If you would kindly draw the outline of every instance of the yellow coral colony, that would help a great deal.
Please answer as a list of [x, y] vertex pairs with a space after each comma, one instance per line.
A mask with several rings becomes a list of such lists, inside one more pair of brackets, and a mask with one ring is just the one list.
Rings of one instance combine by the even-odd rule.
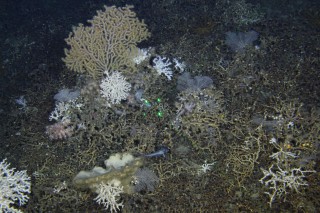
[[150, 34], [145, 23], [137, 18], [135, 12], [132, 11], [133, 6], [127, 6], [126, 7], [118, 8], [114, 6], [110, 7], [105, 6], [105, 10], [97, 11], [97, 15], [93, 17], [93, 19], [88, 21], [92, 26], [85, 26], [81, 24], [73, 29], [66, 41], [70, 48], [65, 50], [66, 57], [63, 60], [68, 68], [79, 73], [86, 73], [96, 79], [101, 77], [105, 71], [121, 70], [126, 67], [133, 68], [134, 64], [133, 59], [137, 51], [136, 44], [148, 38]]

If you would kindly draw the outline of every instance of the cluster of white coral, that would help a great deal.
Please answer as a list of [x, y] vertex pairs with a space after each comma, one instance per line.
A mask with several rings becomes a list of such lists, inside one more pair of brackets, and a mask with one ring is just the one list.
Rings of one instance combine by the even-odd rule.
[[140, 64], [151, 56], [150, 52], [151, 48], [145, 48], [141, 49], [139, 48], [138, 47], [137, 54], [133, 59], [134, 63], [138, 65]]
[[56, 105], [55, 109], [52, 111], [49, 117], [49, 121], [53, 121], [52, 120], [56, 121], [60, 121], [65, 119], [69, 117], [69, 111], [71, 107], [70, 102], [57, 102]]
[[26, 204], [29, 198], [27, 193], [30, 193], [31, 189], [30, 177], [26, 173], [26, 171], [14, 171], [14, 168], [9, 168], [10, 164], [3, 160], [0, 164], [0, 212], [22, 212], [12, 206], [17, 200], [19, 206]]
[[80, 94], [80, 90], [62, 89], [53, 97], [56, 101], [55, 108], [51, 113], [49, 117], [49, 121], [57, 121], [54, 124], [46, 126], [46, 134], [49, 136], [50, 140], [59, 140], [66, 139], [72, 136], [74, 132], [74, 125], [71, 120], [71, 110], [74, 109], [78, 109], [80, 112], [83, 105], [83, 104], [77, 102], [77, 100]]
[[270, 192], [264, 192], [269, 195], [270, 199], [269, 204], [271, 208], [271, 206], [276, 197], [280, 198], [282, 195], [287, 193], [289, 189], [298, 192], [300, 191], [298, 189], [302, 186], [308, 186], [307, 181], [304, 179], [306, 175], [306, 173], [314, 172], [316, 171], [304, 171], [300, 168], [290, 168], [289, 170], [285, 170], [278, 165], [277, 165], [275, 169], [273, 163], [268, 170], [262, 169], [262, 171], [264, 175], [264, 177], [260, 179], [261, 183], [266, 185], [272, 191]]
[[293, 190], [298, 193], [301, 186], [309, 186], [305, 178], [307, 173], [311, 173], [316, 171], [304, 170], [300, 168], [293, 167], [289, 162], [299, 156], [291, 152], [285, 151], [283, 147], [279, 144], [276, 138], [271, 138], [269, 143], [273, 145], [278, 151], [269, 156], [277, 162], [271, 165], [268, 170], [261, 168], [264, 176], [260, 179], [260, 183], [261, 183], [268, 187], [270, 191], [269, 192], [265, 192], [270, 198], [269, 204], [271, 208], [271, 206], [276, 197], [280, 198], [289, 192], [289, 190]]
[[109, 183], [107, 184], [103, 183], [99, 184], [99, 185], [96, 192], [99, 195], [94, 199], [98, 204], [102, 204], [105, 208], [110, 210], [110, 212], [116, 212], [121, 210], [119, 209], [123, 207], [123, 203], [119, 201], [119, 199], [122, 192], [123, 194], [123, 188], [118, 181], [113, 182], [115, 183]]
[[106, 76], [102, 81], [100, 85], [101, 90], [100, 91], [102, 96], [106, 98], [107, 100], [107, 105], [116, 104], [120, 103], [121, 100], [125, 100], [128, 96], [131, 89], [131, 85], [130, 83], [126, 81], [125, 77], [120, 74], [119, 72], [115, 71], [110, 74], [109, 74], [108, 70], [104, 73]]

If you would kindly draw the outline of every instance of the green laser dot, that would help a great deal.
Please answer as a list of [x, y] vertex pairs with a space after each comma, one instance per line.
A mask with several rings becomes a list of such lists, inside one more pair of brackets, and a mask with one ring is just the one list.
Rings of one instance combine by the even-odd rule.
[[157, 114], [158, 117], [163, 117], [163, 112], [162, 111], [158, 111]]

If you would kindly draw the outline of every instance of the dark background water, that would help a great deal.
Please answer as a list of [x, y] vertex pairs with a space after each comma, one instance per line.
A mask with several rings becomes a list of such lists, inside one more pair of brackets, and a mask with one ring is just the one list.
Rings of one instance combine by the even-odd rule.
[[[71, 30], [73, 25], [80, 23], [84, 23], [94, 15], [98, 9], [102, 9], [104, 4], [122, 6], [126, 4], [133, 4], [139, 17], [145, 19], [152, 32], [153, 37], [149, 42], [159, 42], [164, 33], [171, 34], [176, 29], [170, 29], [172, 17], [179, 16], [182, 21], [186, 23], [194, 21], [198, 16], [206, 10], [212, 12], [216, 6], [216, 2], [209, 0], [179, 0], [143, 1], [136, 0], [130, 1], [100, 1], [96, 0], [58, 1], [59, 0], [8, 1], [2, 0], [0, 3], [0, 47], [1, 52], [0, 57], [0, 92], [1, 96], [7, 96], [9, 90], [14, 94], [24, 90], [35, 85], [33, 81], [50, 76], [54, 76], [58, 75], [62, 68], [63, 64], [60, 59], [63, 57], [63, 50], [66, 46], [64, 40], [68, 35]], [[283, 0], [277, 1], [264, 1], [246, 1], [254, 4], [259, 3], [267, 13], [267, 18], [276, 18], [301, 11], [310, 8], [319, 6], [319, 1], [315, 0], [303, 1]]]

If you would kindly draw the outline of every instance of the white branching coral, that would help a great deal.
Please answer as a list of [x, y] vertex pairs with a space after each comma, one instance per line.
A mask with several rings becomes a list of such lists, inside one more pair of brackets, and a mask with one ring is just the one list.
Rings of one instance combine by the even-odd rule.
[[151, 56], [150, 52], [151, 48], [146, 48], [142, 49], [138, 48], [136, 55], [133, 59], [134, 63], [139, 65], [140, 64]]
[[216, 162], [215, 161], [211, 163], [207, 163], [207, 161], [205, 161], [198, 170], [198, 174], [201, 175], [199, 174], [208, 173], [206, 172], [211, 171], [212, 167]]
[[169, 59], [168, 59], [165, 57], [158, 56], [153, 59], [154, 66], [153, 66], [159, 75], [163, 74], [168, 78], [166, 79], [171, 80], [173, 75], [173, 72], [170, 66], [172, 65], [172, 64]]
[[186, 67], [186, 66], [185, 62], [180, 62], [180, 60], [176, 58], [173, 58], [174, 66], [174, 68], [180, 72], [181, 73], [185, 71]]
[[55, 109], [52, 111], [49, 117], [49, 121], [55, 120], [56, 121], [60, 121], [65, 119], [69, 117], [69, 113], [71, 106], [71, 102], [57, 102], [56, 105]]
[[26, 171], [15, 171], [14, 172], [15, 168], [9, 169], [10, 164], [3, 160], [0, 164], [0, 212], [22, 212], [12, 206], [17, 200], [19, 206], [26, 204], [29, 198], [27, 193], [30, 193], [31, 189], [30, 177], [26, 173]]
[[266, 185], [270, 190], [270, 192], [265, 192], [270, 198], [269, 204], [271, 208], [271, 206], [276, 197], [282, 197], [283, 194], [287, 194], [288, 189], [293, 190], [299, 193], [298, 189], [302, 186], [308, 186], [308, 185], [307, 181], [303, 178], [305, 178], [307, 173], [311, 173], [316, 171], [305, 171], [300, 168], [293, 168], [289, 170], [286, 170], [282, 169], [278, 164], [275, 169], [273, 163], [268, 170], [262, 169], [261, 169], [264, 175], [264, 177], [260, 179], [261, 183]]
[[264, 176], [260, 180], [260, 182], [270, 189], [265, 193], [270, 197], [269, 204], [271, 208], [273, 202], [277, 197], [280, 198], [286, 195], [290, 191], [299, 192], [299, 188], [303, 186], [309, 186], [305, 178], [307, 174], [315, 172], [314, 170], [305, 170], [301, 168], [294, 167], [290, 162], [294, 159], [300, 157], [296, 154], [291, 152], [285, 151], [283, 145], [279, 144], [277, 139], [273, 137], [268, 142], [273, 145], [278, 151], [269, 156], [277, 162], [270, 166], [268, 170], [261, 168]]
[[98, 195], [97, 196], [94, 200], [99, 204], [102, 204], [105, 208], [110, 210], [110, 212], [116, 212], [121, 210], [119, 209], [123, 207], [123, 203], [119, 201], [119, 196], [120, 198], [121, 193], [123, 193], [123, 186], [121, 186], [118, 184], [108, 183], [110, 184], [100, 183], [96, 191]]
[[274, 159], [279, 163], [289, 158], [295, 158], [299, 157], [295, 154], [294, 153], [285, 151], [277, 142], [277, 139], [273, 137], [273, 138], [270, 139], [269, 142], [271, 144], [279, 151], [275, 153], [274, 152], [271, 156], [270, 154], [270, 158]]
[[103, 97], [107, 98], [107, 103], [108, 105], [112, 104], [116, 104], [120, 103], [121, 100], [125, 100], [128, 96], [131, 89], [131, 84], [124, 79], [126, 78], [119, 73], [120, 72], [115, 71], [110, 74], [106, 70], [105, 74], [106, 76], [102, 81], [100, 85], [101, 90], [100, 91]]

